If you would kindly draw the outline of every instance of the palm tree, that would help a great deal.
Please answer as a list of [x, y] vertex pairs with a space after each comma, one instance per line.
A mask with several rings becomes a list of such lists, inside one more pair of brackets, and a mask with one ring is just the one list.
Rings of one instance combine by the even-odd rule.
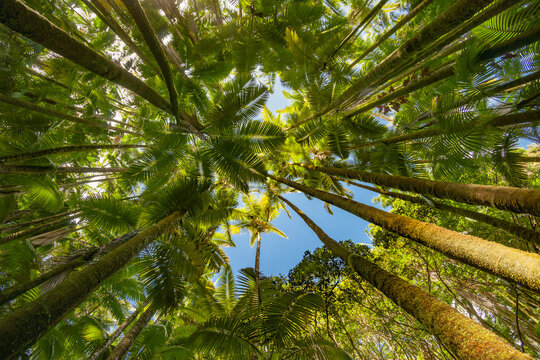
[[350, 264], [360, 276], [382, 292], [418, 320], [436, 336], [454, 353], [461, 359], [477, 359], [477, 352], [479, 347], [483, 348], [482, 356], [487, 359], [530, 359], [529, 356], [518, 351], [486, 329], [458, 312], [447, 304], [424, 292], [419, 288], [382, 269], [362, 256], [352, 253], [332, 239], [305, 214], [284, 197], [279, 198], [292, 208], [317, 235], [322, 242], [334, 253]]
[[241, 228], [247, 229], [251, 233], [250, 241], [250, 245], [252, 248], [255, 243], [257, 244], [254, 268], [256, 274], [260, 274], [261, 234], [273, 232], [286, 239], [287, 239], [286, 235], [280, 230], [269, 223], [278, 216], [278, 208], [274, 206], [274, 200], [271, 195], [263, 194], [258, 199], [256, 195], [243, 196], [243, 201], [245, 208], [244, 210], [240, 210], [239, 217], [242, 219], [236, 225]]

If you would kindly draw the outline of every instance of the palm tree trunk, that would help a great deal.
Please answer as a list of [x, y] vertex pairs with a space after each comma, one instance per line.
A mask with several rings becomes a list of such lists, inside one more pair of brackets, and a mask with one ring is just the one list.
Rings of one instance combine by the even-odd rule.
[[62, 167], [30, 165], [0, 165], [0, 174], [38, 174], [61, 173], [112, 173], [127, 172], [128, 169], [124, 168], [114, 168], [92, 167]]
[[151, 303], [148, 307], [140, 316], [128, 332], [107, 358], [107, 360], [122, 360], [125, 356], [129, 349], [156, 312], [155, 308], [154, 308]]
[[32, 237], [38, 235], [46, 233], [52, 231], [60, 229], [69, 225], [70, 221], [78, 216], [78, 214], [74, 214], [69, 216], [65, 218], [61, 218], [48, 223], [42, 224], [29, 229], [19, 231], [15, 233], [9, 234], [5, 234], [0, 236], [0, 244], [4, 244], [15, 240]]
[[146, 64], [151, 67], [157, 72], [155, 66], [131, 38], [128, 34], [107, 10], [99, 0], [82, 0], [84, 4], [100, 18], [122, 41]]
[[344, 45], [357, 33], [359, 29], [363, 27], [374, 18], [377, 14], [384, 6], [389, 0], [380, 0], [377, 4], [360, 22], [341, 42], [338, 46], [328, 57], [325, 62], [323, 69], [324, 71], [324, 68]]
[[503, 340], [482, 326], [460, 313], [455, 309], [419, 288], [382, 269], [377, 265], [358, 255], [351, 253], [331, 238], [297, 207], [283, 197], [279, 196], [281, 200], [288, 204], [306, 223], [317, 235], [326, 247], [352, 266], [355, 271], [360, 276], [388, 297], [400, 307], [418, 320], [429, 332], [435, 336], [453, 353], [460, 359], [469, 360], [505, 360], [532, 359], [531, 357], [516, 350]]
[[157, 223], [142, 230], [136, 235], [95, 262], [79, 271], [71, 274], [61, 283], [53, 289], [32, 302], [17, 309], [0, 320], [0, 353], [7, 359], [12, 359], [34, 343], [56, 324], [70, 311], [81, 302], [106, 279], [122, 268], [135, 256], [160, 235], [173, 227], [183, 216], [183, 211], [176, 211]]
[[258, 233], [256, 250], [255, 263], [254, 268], [256, 276], [258, 277], [260, 272], [260, 263], [261, 245], [261, 237]]
[[476, 237], [455, 232], [442, 227], [399, 215], [386, 212], [354, 201], [349, 199], [268, 174], [267, 177], [338, 207], [398, 235], [405, 237], [457, 260], [510, 281], [520, 284], [540, 293], [540, 255], [506, 247], [500, 244]]
[[77, 123], [83, 125], [96, 128], [101, 128], [109, 130], [116, 131], [122, 133], [128, 133], [134, 135], [138, 135], [138, 134], [129, 130], [123, 129], [113, 126], [107, 124], [96, 119], [96, 121], [92, 121], [84, 119], [71, 115], [62, 113], [58, 111], [44, 107], [22, 100], [0, 93], [0, 102], [2, 102], [25, 109], [42, 114], [71, 122]]
[[67, 271], [69, 271], [88, 263], [98, 251], [98, 249], [92, 249], [80, 255], [68, 262], [60, 266], [58, 266], [47, 272], [42, 274], [34, 279], [25, 283], [14, 285], [4, 290], [0, 291], [0, 306], [14, 299], [27, 291], [44, 283]]
[[[354, 116], [401, 97], [406, 96], [415, 91], [443, 80], [455, 75], [454, 63], [452, 62], [437, 71], [433, 74], [394, 91], [381, 98], [359, 107], [353, 111], [346, 114], [346, 116]], [[491, 60], [504, 54], [518, 49], [528, 44], [537, 40], [540, 33], [540, 26], [528, 32], [519, 35], [500, 44], [494, 46], [481, 52], [478, 56], [482, 63]]]
[[78, 214], [78, 211], [66, 211], [68, 212], [64, 212], [50, 216], [33, 220], [20, 223], [12, 224], [8, 226], [0, 228], [0, 232], [6, 232], [15, 230], [23, 227], [27, 227], [44, 223], [45, 222], [49, 222], [50, 220], [54, 220], [59, 218], [64, 217], [69, 215]]
[[96, 150], [115, 149], [130, 149], [137, 148], [146, 147], [146, 145], [134, 144], [107, 144], [99, 145], [89, 144], [87, 145], [71, 145], [54, 148], [33, 151], [0, 157], [0, 163], [11, 162], [33, 159], [51, 155], [64, 154], [74, 152], [91, 151]]
[[[429, 44], [438, 39], [445, 34], [451, 31], [464, 22], [468, 20], [487, 5], [494, 1], [492, 0], [458, 0], [452, 4], [449, 8], [422, 29], [367, 74], [358, 80], [339, 96], [335, 101], [328, 105], [323, 113], [328, 111], [345, 102], [363, 89], [380, 85], [393, 71], [392, 70], [400, 67], [409, 61], [414, 55], [422, 50]], [[462, 35], [458, 33], [455, 39]]]
[[350, 181], [349, 183], [355, 186], [363, 188], [383, 195], [401, 199], [409, 202], [433, 207], [437, 209], [452, 213], [484, 223], [505, 231], [539, 247], [540, 247], [540, 232], [521, 226], [505, 220], [471, 210], [455, 207], [438, 202], [432, 201], [429, 203], [422, 198], [400, 193], [385, 191], [372, 187]]
[[293, 164], [310, 170], [351, 179], [356, 179], [365, 182], [367, 182], [382, 186], [394, 188], [419, 194], [428, 195], [443, 199], [448, 199], [473, 205], [492, 206], [502, 210], [507, 210], [519, 213], [529, 213], [536, 216], [540, 216], [540, 190], [519, 188], [457, 183], [436, 181], [425, 179], [357, 171], [349, 169], [333, 168], [323, 167], [304, 164]]
[[38, 43], [90, 71], [102, 77], [128, 89], [145, 99], [155, 106], [167, 112], [171, 112], [171, 105], [154, 90], [141, 80], [104, 56], [75, 39], [63, 30], [18, 0], [2, 0], [0, 4], [0, 22], [9, 28]]
[[[139, 307], [128, 317], [124, 320], [120, 326], [109, 336], [105, 343], [93, 352], [87, 360], [97, 360], [111, 345], [120, 335], [133, 321], [138, 315], [140, 313], [141, 307]], [[145, 305], [140, 305], [143, 306]]]
[[390, 37], [411, 20], [421, 11], [434, 0], [424, 0], [419, 4], [403, 18], [397, 23], [388, 31], [384, 34], [371, 46], [362, 53], [349, 67], [353, 67], [358, 63]]

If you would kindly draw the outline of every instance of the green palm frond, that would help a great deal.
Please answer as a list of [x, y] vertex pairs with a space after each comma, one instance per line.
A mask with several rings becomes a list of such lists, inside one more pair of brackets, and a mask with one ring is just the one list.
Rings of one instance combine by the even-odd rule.
[[266, 336], [272, 339], [273, 344], [278, 349], [291, 344], [298, 335], [304, 331], [306, 327], [313, 319], [317, 311], [324, 309], [324, 302], [320, 295], [312, 293], [286, 293], [269, 302], [263, 312], [263, 326]]
[[338, 348], [335, 344], [327, 340], [319, 338], [311, 338], [309, 339], [296, 340], [293, 346], [285, 349], [282, 354], [283, 358], [294, 360], [318, 359], [325, 360], [352, 360], [353, 358], [346, 352], [342, 349]]
[[125, 233], [131, 231], [136, 227], [140, 210], [131, 202], [123, 201], [109, 197], [98, 197], [94, 196], [86, 199], [80, 203], [79, 207], [82, 212], [82, 217], [88, 222], [90, 226], [104, 232], [111, 232], [116, 234]]

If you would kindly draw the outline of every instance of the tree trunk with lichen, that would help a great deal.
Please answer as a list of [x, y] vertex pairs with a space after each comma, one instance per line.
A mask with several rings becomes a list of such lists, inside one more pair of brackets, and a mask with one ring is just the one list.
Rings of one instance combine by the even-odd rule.
[[34, 279], [22, 284], [14, 285], [1, 291], [0, 292], [0, 306], [12, 300], [29, 290], [40, 285], [53, 278], [67, 271], [69, 271], [88, 263], [97, 252], [99, 249], [92, 249], [87, 252], [78, 256], [70, 261], [38, 276]]
[[90, 355], [87, 360], [97, 360], [112, 344], [120, 335], [133, 321], [138, 315], [141, 309], [145, 305], [142, 305], [138, 308], [127, 318], [118, 327], [107, 339], [105, 343], [103, 344]]
[[33, 344], [64, 317], [71, 310], [80, 303], [105, 280], [122, 268], [135, 256], [160, 235], [174, 226], [183, 217], [183, 212], [177, 211], [157, 223], [142, 230], [136, 235], [104, 256], [99, 260], [72, 274], [56, 287], [32, 302], [17, 309], [3, 318], [0, 322], [0, 353], [7, 359], [12, 359]]
[[73, 62], [98, 75], [130, 90], [148, 101], [155, 106], [167, 112], [171, 112], [171, 105], [154, 90], [141, 80], [117, 64], [108, 59], [103, 55], [81, 43], [59, 27], [18, 0], [1, 0], [0, 5], [0, 23], [68, 59]]
[[337, 195], [306, 186], [292, 181], [267, 174], [269, 178], [336, 206], [378, 226], [430, 248], [457, 260], [518, 284], [522, 285], [540, 293], [540, 255], [527, 252], [507, 247], [497, 243], [472, 236], [463, 234], [435, 225], [427, 223], [403, 216], [386, 212]]
[[373, 187], [367, 186], [353, 182], [348, 182], [351, 184], [383, 195], [401, 199], [413, 203], [433, 207], [437, 209], [452, 213], [487, 224], [507, 232], [520, 238], [530, 243], [540, 247], [540, 232], [533, 230], [517, 224], [472, 210], [456, 207], [433, 201], [429, 203], [425, 200], [421, 198], [405, 194], [381, 190]]
[[107, 358], [107, 360], [122, 360], [125, 356], [130, 348], [133, 344], [136, 339], [140, 334], [155, 313], [155, 308], [150, 304], [147, 309], [143, 312], [120, 342], [115, 348], [111, 354]]
[[532, 358], [514, 349], [506, 342], [479, 324], [460, 313], [455, 309], [419, 288], [382, 269], [377, 265], [362, 257], [352, 253], [331, 238], [306, 215], [289, 201], [280, 195], [280, 199], [289, 205], [306, 223], [316, 234], [326, 247], [336, 255], [352, 266], [356, 273], [388, 297], [404, 310], [416, 318], [429, 332], [435, 336], [454, 354], [460, 359], [469, 360], [513, 360], [526, 359], [531, 360]]
[[305, 168], [309, 170], [316, 171], [331, 175], [368, 182], [381, 186], [394, 188], [419, 194], [428, 195], [443, 199], [448, 199], [473, 205], [492, 206], [502, 210], [507, 210], [519, 213], [528, 213], [536, 216], [540, 216], [540, 190], [519, 188], [445, 182], [411, 177], [389, 175], [338, 168], [323, 167], [305, 164], [294, 164]]

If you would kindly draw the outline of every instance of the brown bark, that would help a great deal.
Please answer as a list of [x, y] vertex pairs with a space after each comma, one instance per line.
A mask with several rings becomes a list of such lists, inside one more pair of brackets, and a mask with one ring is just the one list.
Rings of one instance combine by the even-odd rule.
[[18, 0], [2, 0], [0, 4], [0, 23], [28, 38], [40, 44], [88, 70], [100, 76], [132, 91], [148, 101], [155, 106], [167, 112], [171, 112], [171, 105], [154, 90], [119, 65], [106, 58], [106, 57], [75, 39], [63, 30]]
[[388, 272], [377, 265], [358, 255], [351, 253], [331, 238], [308, 217], [294, 205], [280, 195], [280, 199], [287, 203], [306, 223], [317, 235], [327, 248], [347, 262], [364, 279], [384, 294], [404, 310], [416, 318], [431, 333], [435, 336], [453, 353], [461, 359], [468, 360], [489, 360], [532, 359], [531, 357], [516, 350], [503, 340], [482, 326], [460, 313], [455, 309], [419, 288]]
[[66, 315], [70, 311], [79, 304], [106, 279], [122, 268], [136, 255], [160, 235], [171, 228], [181, 219], [183, 212], [177, 211], [157, 223], [140, 231], [139, 233], [98, 260], [80, 271], [73, 273], [61, 283], [53, 289], [32, 302], [17, 309], [0, 320], [0, 353], [7, 359], [13, 359], [22, 351], [33, 344]]
[[401, 199], [410, 202], [427, 206], [431, 206], [437, 209], [449, 212], [487, 224], [507, 232], [535, 245], [540, 247], [540, 232], [521, 226], [505, 220], [471, 210], [462, 208], [455, 207], [435, 201], [428, 202], [422, 198], [400, 193], [381, 190], [373, 187], [367, 186], [353, 182], [348, 182], [351, 184], [383, 195]]
[[533, 215], [540, 216], [540, 190], [509, 187], [457, 183], [437, 181], [432, 180], [359, 171], [347, 169], [322, 167], [304, 164], [294, 164], [312, 171], [318, 171], [329, 175], [333, 175], [367, 182], [382, 186], [394, 188], [419, 194], [428, 195], [443, 199], [449, 199], [474, 205], [491, 206], [503, 210], [507, 210], [519, 213], [529, 213]]
[[396, 234], [407, 238], [462, 262], [505, 279], [522, 285], [540, 293], [540, 255], [526, 252], [504, 246], [500, 244], [469, 235], [465, 235], [442, 227], [399, 215], [386, 212], [370, 206], [365, 205], [349, 199], [268, 174], [267, 177], [331, 204]]
[[115, 348], [111, 354], [107, 358], [107, 360], [122, 360], [125, 356], [129, 349], [156, 312], [155, 308], [150, 304], [148, 308], [143, 312], [120, 342]]
[[102, 145], [92, 144], [86, 145], [69, 145], [60, 147], [41, 150], [32, 151], [16, 154], [0, 157], [0, 163], [20, 161], [25, 160], [38, 158], [51, 155], [62, 154], [73, 152], [91, 151], [95, 150], [114, 149], [129, 149], [145, 147], [147, 145], [131, 144], [106, 144]]

